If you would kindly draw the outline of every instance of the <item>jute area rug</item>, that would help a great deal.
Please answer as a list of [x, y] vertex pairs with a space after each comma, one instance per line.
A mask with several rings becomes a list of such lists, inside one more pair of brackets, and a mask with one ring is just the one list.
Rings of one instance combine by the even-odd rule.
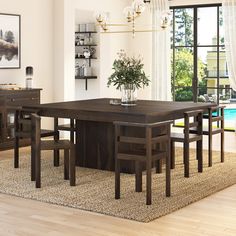
[[[145, 172], [143, 175], [143, 187], [144, 191], [141, 193], [135, 193], [134, 188], [135, 184], [133, 175], [126, 174], [122, 174], [121, 179], [121, 200], [114, 200], [114, 173], [112, 172], [77, 167], [77, 183], [76, 187], [70, 187], [68, 181], [63, 180], [63, 165], [57, 168], [52, 166], [52, 152], [42, 152], [42, 189], [35, 189], [34, 182], [30, 182], [30, 153], [28, 148], [21, 151], [20, 165], [20, 169], [13, 169], [13, 159], [5, 159], [0, 161], [0, 192], [2, 193], [59, 205], [95, 212], [112, 216], [134, 220], [142, 222], [148, 222], [170, 213], [199, 200], [236, 183], [236, 153], [226, 153], [225, 163], [220, 163], [220, 152], [213, 152], [214, 163], [212, 168], [207, 167], [207, 162], [205, 161], [203, 173], [197, 173], [197, 163], [195, 159], [195, 151], [191, 150], [191, 161], [190, 178], [183, 178], [182, 149], [178, 148], [176, 152], [177, 158], [177, 164], [175, 170], [172, 170], [172, 184], [171, 189], [172, 193], [170, 198], [165, 198], [165, 174], [157, 174], [153, 173], [152, 192], [153, 203], [149, 206], [145, 206]], [[204, 161], [207, 160], [207, 152], [204, 150]]]

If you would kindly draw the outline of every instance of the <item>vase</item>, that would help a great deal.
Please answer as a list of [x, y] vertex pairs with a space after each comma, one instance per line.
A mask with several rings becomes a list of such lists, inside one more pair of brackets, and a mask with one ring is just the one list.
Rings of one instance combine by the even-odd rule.
[[126, 85], [122, 85], [121, 88], [122, 95], [121, 96], [121, 105], [126, 106], [132, 106], [136, 105], [137, 97], [137, 90], [136, 90], [134, 85], [130, 84], [124, 84]]

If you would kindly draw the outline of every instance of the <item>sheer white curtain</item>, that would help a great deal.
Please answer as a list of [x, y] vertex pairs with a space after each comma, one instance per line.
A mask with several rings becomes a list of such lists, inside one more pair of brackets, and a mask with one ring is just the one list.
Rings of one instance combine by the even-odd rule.
[[226, 55], [228, 67], [229, 75], [229, 79], [231, 87], [236, 91], [236, 0], [223, 0], [222, 5], [223, 16], [225, 32], [225, 39]]
[[[170, 51], [170, 35], [168, 27], [167, 29], [153, 32], [153, 37], [152, 41], [153, 43], [152, 51], [153, 49], [152, 56], [152, 99], [157, 100], [171, 100], [171, 86]], [[161, 16], [163, 12], [168, 12], [169, 8], [168, 0], [151, 0], [152, 7], [152, 11], [153, 23], [155, 29], [160, 29]]]

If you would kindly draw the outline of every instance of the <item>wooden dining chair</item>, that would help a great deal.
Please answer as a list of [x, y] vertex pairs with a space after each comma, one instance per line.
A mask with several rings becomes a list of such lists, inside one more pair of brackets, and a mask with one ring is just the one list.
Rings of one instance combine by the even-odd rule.
[[[144, 123], [137, 123], [114, 121], [115, 128], [115, 199], [120, 199], [120, 179], [121, 161], [135, 161], [135, 188], [136, 192], [142, 192], [142, 168], [141, 163], [146, 163], [146, 204], [149, 205], [152, 203], [152, 189], [151, 185], [152, 179], [152, 168], [156, 161], [160, 162], [159, 161], [163, 159], [166, 161], [166, 195], [168, 198], [171, 194], [171, 186], [170, 161], [170, 125], [172, 121], [161, 122], [148, 124]], [[165, 147], [161, 150], [160, 147]]]
[[19, 137], [30, 138], [31, 140], [31, 180], [36, 182], [36, 188], [41, 188], [41, 150], [51, 150], [55, 151], [64, 150], [64, 179], [70, 179], [70, 185], [75, 187], [75, 158], [74, 145], [68, 140], [41, 140], [41, 117], [33, 113], [28, 116], [23, 116], [17, 119], [18, 126], [24, 126], [30, 128], [24, 129], [16, 130], [15, 134]]
[[[194, 110], [196, 111], [185, 112], [184, 115], [184, 133], [171, 133], [171, 169], [175, 169], [175, 142], [179, 142], [183, 143], [183, 147], [184, 169], [184, 175], [185, 177], [189, 177], [189, 153], [190, 147], [189, 147], [191, 142], [196, 142], [196, 149], [198, 164], [198, 172], [202, 172], [203, 170], [203, 164], [202, 143], [202, 121], [203, 111], [201, 110]], [[196, 134], [190, 134], [190, 128], [195, 128], [197, 132]]]
[[[203, 126], [203, 135], [207, 135], [208, 137], [208, 166], [211, 167], [212, 165], [212, 147], [213, 135], [220, 134], [221, 138], [220, 150], [221, 156], [221, 162], [224, 162], [224, 110], [225, 106], [216, 106], [208, 108], [208, 113], [204, 113], [203, 115], [203, 119], [207, 119], [208, 120], [208, 124], [207, 126]], [[192, 128], [190, 129], [190, 133], [195, 133], [197, 132], [196, 129]]]
[[[15, 125], [14, 123], [15, 129], [14, 149], [14, 168], [19, 168], [19, 149], [20, 139], [23, 138], [30, 138], [31, 125], [30, 121], [31, 117], [30, 115], [35, 112], [35, 110], [27, 109], [23, 109], [20, 107], [16, 108], [15, 109], [15, 120], [14, 118]], [[53, 137], [55, 141], [59, 139], [59, 131], [55, 130], [42, 129], [41, 128], [40, 133], [41, 138], [52, 137]], [[55, 150], [54, 157], [54, 166], [59, 166], [59, 156], [57, 152]], [[18, 122], [21, 120], [25, 120], [24, 121], [23, 123]], [[29, 120], [29, 122], [26, 121]]]
[[41, 117], [36, 114], [31, 114], [31, 124], [32, 130], [31, 134], [32, 144], [32, 149], [35, 155], [32, 158], [33, 177], [35, 177], [36, 184], [36, 188], [40, 188], [41, 186], [41, 151], [44, 150], [64, 150], [64, 179], [68, 180], [69, 178], [70, 180], [70, 184], [71, 186], [75, 186], [76, 182], [75, 167], [75, 146], [71, 141], [67, 140], [41, 140], [40, 130], [41, 128]]

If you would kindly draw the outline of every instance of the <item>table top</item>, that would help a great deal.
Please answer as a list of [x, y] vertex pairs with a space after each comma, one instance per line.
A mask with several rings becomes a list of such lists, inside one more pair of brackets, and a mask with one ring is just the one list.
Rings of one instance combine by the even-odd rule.
[[183, 102], [161, 101], [142, 100], [138, 100], [136, 106], [127, 107], [119, 105], [110, 105], [110, 98], [100, 98], [102, 99], [97, 99], [74, 101], [44, 104], [36, 105], [25, 106], [22, 108], [27, 108], [34, 109], [38, 111], [39, 115], [51, 117], [70, 118], [84, 120], [107, 122], [119, 121], [144, 122], [154, 122], [161, 121], [169, 119], [178, 119], [183, 117], [183, 112], [200, 109], [206, 109], [210, 107], [217, 105], [213, 103], [203, 103]]

